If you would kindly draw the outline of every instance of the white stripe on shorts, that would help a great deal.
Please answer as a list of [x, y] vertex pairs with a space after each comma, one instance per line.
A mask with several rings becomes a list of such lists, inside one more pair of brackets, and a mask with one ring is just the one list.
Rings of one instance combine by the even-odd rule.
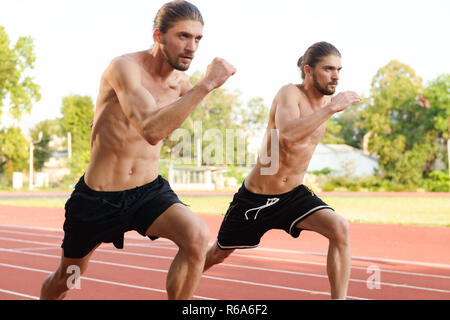
[[259, 244], [255, 245], [251, 245], [231, 246], [224, 246], [219, 243], [217, 239], [217, 245], [222, 249], [248, 249], [255, 248], [259, 246]]
[[293, 229], [297, 223], [299, 221], [304, 218], [308, 215], [312, 213], [321, 209], [328, 208], [332, 210], [334, 210], [329, 206], [322, 205], [324, 206], [319, 206], [312, 209], [307, 212], [295, 220], [291, 225], [289, 230], [289, 234], [291, 234]]

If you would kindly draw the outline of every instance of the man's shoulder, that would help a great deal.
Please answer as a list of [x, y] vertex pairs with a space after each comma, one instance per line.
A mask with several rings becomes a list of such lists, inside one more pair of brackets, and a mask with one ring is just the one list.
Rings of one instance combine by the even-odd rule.
[[140, 74], [139, 70], [140, 66], [136, 58], [131, 54], [123, 54], [125, 55], [118, 56], [112, 59], [104, 72], [102, 77], [107, 80], [117, 81], [119, 79], [130, 79], [135, 77]]
[[124, 54], [113, 58], [110, 62], [108, 69], [110, 69], [114, 71], [120, 71], [124, 69], [136, 67], [138, 67], [138, 62], [136, 58], [133, 54]]
[[298, 85], [290, 83], [284, 85], [279, 89], [278, 94], [280, 96], [287, 96], [285, 95], [294, 96], [300, 96], [301, 92]]
[[292, 100], [300, 101], [301, 99], [301, 92], [298, 85], [292, 84], [293, 83], [289, 83], [287, 84], [282, 86], [277, 93], [274, 100], [279, 102], [280, 101], [287, 101], [285, 100], [294, 101]]

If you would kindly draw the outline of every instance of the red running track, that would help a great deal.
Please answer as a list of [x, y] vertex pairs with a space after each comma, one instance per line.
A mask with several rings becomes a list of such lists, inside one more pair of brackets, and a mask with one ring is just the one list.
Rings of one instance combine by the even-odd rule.
[[[348, 294], [350, 299], [403, 300], [450, 300], [450, 256], [447, 249], [450, 238], [450, 228], [359, 224], [351, 224], [352, 268]], [[194, 299], [247, 300], [317, 300], [330, 298], [328, 279], [326, 273], [326, 255], [328, 244], [326, 239], [315, 233], [304, 231], [299, 239], [293, 239], [283, 231], [273, 230], [264, 235], [259, 248], [237, 251], [221, 265], [215, 266], [203, 275]], [[0, 300], [21, 300], [38, 298], [41, 284], [46, 275], [56, 269], [61, 252], [60, 245], [63, 234], [61, 230], [64, 214], [63, 209], [50, 209], [0, 206]], [[80, 282], [80, 288], [71, 290], [67, 296], [69, 300], [103, 299], [122, 300], [166, 299], [165, 282], [167, 271], [178, 248], [171, 242], [162, 238], [153, 242], [132, 232], [127, 234], [124, 250], [117, 250], [112, 245], [104, 244], [93, 254], [89, 267]], [[199, 215], [207, 224], [211, 232], [211, 244], [215, 240], [222, 216]]]

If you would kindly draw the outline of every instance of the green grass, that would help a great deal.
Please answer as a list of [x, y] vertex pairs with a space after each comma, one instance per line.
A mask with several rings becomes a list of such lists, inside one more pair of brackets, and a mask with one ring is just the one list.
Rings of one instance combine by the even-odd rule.
[[[421, 225], [426, 226], [441, 226], [450, 227], [450, 198], [440, 197], [392, 197], [374, 196], [370, 197], [354, 196], [347, 196], [343, 197], [333, 196], [324, 196], [323, 200], [331, 206], [341, 215], [353, 222], [389, 224]], [[192, 211], [199, 214], [207, 214], [220, 215], [225, 213], [232, 198], [231, 196], [210, 196], [188, 197], [180, 196], [180, 198], [185, 204], [189, 205]], [[0, 200], [0, 205], [46, 207], [63, 208], [66, 200], [61, 198], [43, 198], [39, 199], [16, 199]]]
[[26, 199], [0, 199], [0, 205], [7, 206], [20, 206], [33, 207], [56, 208], [64, 208], [65, 203], [67, 199], [59, 198], [28, 198]]
[[427, 226], [443, 226], [450, 227], [450, 198], [440, 197], [384, 197], [380, 196], [370, 197], [355, 197], [351, 196], [347, 197], [327, 196], [322, 199], [335, 209], [340, 214], [350, 221], [354, 222], [369, 223], [392, 224], [420, 225]]

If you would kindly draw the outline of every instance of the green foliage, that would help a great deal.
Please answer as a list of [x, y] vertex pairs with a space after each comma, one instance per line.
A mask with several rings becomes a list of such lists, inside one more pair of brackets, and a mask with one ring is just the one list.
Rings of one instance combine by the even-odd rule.
[[404, 191], [415, 191], [415, 189], [410, 189], [403, 184], [395, 183], [390, 180], [386, 179], [381, 179], [377, 176], [372, 175], [358, 178], [339, 177], [329, 176], [325, 183], [324, 182], [323, 191], [348, 191], [379, 192]]
[[56, 135], [59, 127], [58, 120], [45, 120], [38, 123], [34, 128], [30, 130], [30, 134], [34, 148], [34, 153], [33, 151], [34, 159], [34, 169], [39, 170], [43, 169], [44, 164], [50, 157], [52, 153], [53, 149], [49, 145], [52, 139], [52, 137]]
[[6, 176], [11, 177], [13, 172], [19, 172], [26, 169], [28, 165], [29, 153], [29, 144], [26, 140], [19, 128], [6, 128], [0, 130], [0, 173], [4, 173]]
[[328, 175], [333, 172], [332, 171], [330, 168], [324, 168], [324, 169], [313, 171], [312, 170], [311, 174], [318, 175]]
[[429, 107], [427, 110], [427, 116], [425, 119], [425, 123], [426, 127], [436, 129], [441, 134], [443, 139], [447, 140], [450, 139], [449, 133], [450, 117], [450, 74], [442, 74], [432, 81], [430, 83], [424, 93], [425, 98], [429, 100]]
[[255, 97], [248, 102], [247, 107], [240, 107], [241, 118], [238, 124], [241, 128], [245, 128], [253, 131], [254, 134], [258, 134], [265, 129], [269, 118], [269, 110], [264, 104], [263, 99], [259, 97]]
[[12, 48], [10, 46], [10, 40], [4, 28], [0, 25], [0, 116], [6, 99], [8, 99], [9, 111], [13, 118], [20, 120], [23, 112], [30, 112], [32, 107], [33, 102], [40, 100], [41, 96], [39, 92], [39, 87], [27, 73], [29, 70], [34, 68], [35, 57], [33, 45], [33, 40], [29, 37], [20, 37]]
[[327, 126], [326, 131], [323, 138], [321, 142], [325, 144], [341, 144], [345, 143], [344, 139], [342, 137], [338, 137], [342, 129], [342, 126], [333, 119], [335, 118], [331, 118], [327, 120]]
[[161, 175], [164, 179], [168, 180], [169, 178], [169, 174], [170, 162], [168, 161], [160, 161], [159, 164], [158, 170], [159, 175]]
[[230, 164], [227, 168], [227, 170], [224, 174], [225, 177], [233, 177], [235, 178], [238, 185], [240, 185], [244, 182], [245, 178], [249, 173], [250, 170], [248, 168], [238, 167], [231, 165]]
[[[254, 134], [257, 130], [265, 127], [268, 119], [268, 111], [261, 98], [254, 98], [249, 101], [247, 106], [243, 106], [239, 100], [240, 92], [230, 92], [224, 88], [220, 87], [208, 94], [183, 123], [180, 128], [189, 131], [190, 136], [191, 150], [190, 154], [195, 155], [197, 151], [195, 138], [202, 138], [202, 149], [210, 158], [203, 157], [201, 162], [205, 165], [224, 165], [227, 161], [227, 152], [234, 152], [234, 164], [243, 164], [241, 159], [237, 160], [238, 138], [244, 143], [246, 142], [240, 139], [246, 134]], [[164, 140], [161, 154], [163, 158], [170, 159], [171, 155], [169, 151], [173, 152], [174, 147], [182, 141], [171, 141], [171, 135]], [[190, 80], [193, 86], [203, 77], [202, 73], [196, 72], [191, 76]], [[218, 153], [220, 145], [222, 148], [222, 158], [217, 157], [216, 150]], [[227, 140], [230, 144], [233, 148], [232, 150], [226, 150]], [[234, 135], [234, 137], [227, 137], [227, 130]], [[241, 155], [245, 157], [242, 161], [246, 161], [246, 155]]]
[[[363, 103], [354, 104], [345, 110], [336, 117], [331, 118], [335, 124], [342, 129], [335, 135], [344, 141], [340, 142], [362, 150], [362, 144], [363, 138], [367, 131], [364, 124], [361, 120], [361, 111], [363, 107]], [[328, 124], [327, 126], [327, 132], [328, 130]]]
[[449, 172], [447, 171], [432, 171], [428, 176], [430, 177], [428, 178], [423, 180], [423, 186], [425, 190], [432, 192], [450, 192], [450, 183]]
[[94, 116], [94, 105], [91, 98], [87, 96], [71, 95], [63, 98], [63, 104], [61, 110], [63, 116], [60, 121], [61, 129], [61, 133], [66, 136], [69, 131], [71, 133], [72, 147], [72, 158], [69, 162], [72, 173], [78, 176], [84, 172], [89, 162], [90, 148], [90, 141], [91, 133], [90, 122]]
[[[417, 76], [412, 68], [398, 61], [394, 60], [379, 70], [372, 81], [371, 97], [365, 101], [365, 105], [358, 123], [370, 133], [369, 150], [378, 156], [382, 177], [396, 185], [405, 185], [407, 189], [420, 185], [423, 178], [431, 169], [433, 162], [438, 157], [439, 143], [438, 138], [444, 135], [442, 129], [446, 129], [442, 119], [447, 115], [448, 93], [448, 81], [446, 77], [442, 77], [433, 82], [429, 90], [423, 87], [421, 78]], [[430, 107], [427, 101], [423, 99], [423, 91], [432, 98], [437, 107]]]

